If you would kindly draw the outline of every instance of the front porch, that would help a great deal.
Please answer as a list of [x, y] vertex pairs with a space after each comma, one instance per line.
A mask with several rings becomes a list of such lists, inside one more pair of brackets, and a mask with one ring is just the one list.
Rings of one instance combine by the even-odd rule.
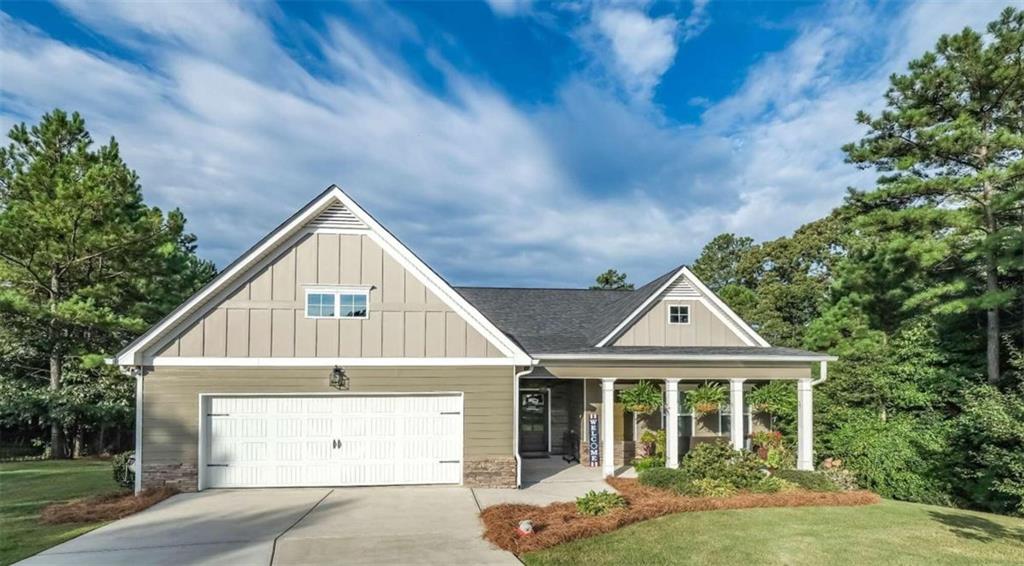
[[[798, 470], [813, 470], [813, 443], [812, 400], [814, 380], [809, 364], [775, 364], [770, 367], [736, 363], [730, 366], [669, 368], [663, 365], [590, 367], [547, 364], [533, 375], [521, 379], [518, 403], [518, 440], [522, 466], [522, 484], [526, 486], [544, 481], [580, 481], [595, 477], [619, 476], [629, 470], [634, 459], [645, 455], [644, 432], [665, 432], [665, 466], [675, 469], [684, 453], [703, 441], [725, 440], [737, 449], [750, 448], [750, 437], [753, 432], [772, 429], [772, 421], [768, 415], [752, 411], [745, 397], [756, 386], [772, 381], [787, 381], [795, 388], [798, 405], [796, 463]], [[627, 411], [619, 399], [621, 392], [641, 381], [656, 383], [662, 391], [662, 407], [650, 415], [638, 415]], [[709, 382], [720, 383], [728, 392], [727, 399], [714, 413], [696, 414], [686, 407], [685, 396], [687, 391]], [[824, 380], [827, 370], [826, 361], [821, 360], [817, 382]], [[707, 376], [699, 379], [693, 377], [695, 371]]]

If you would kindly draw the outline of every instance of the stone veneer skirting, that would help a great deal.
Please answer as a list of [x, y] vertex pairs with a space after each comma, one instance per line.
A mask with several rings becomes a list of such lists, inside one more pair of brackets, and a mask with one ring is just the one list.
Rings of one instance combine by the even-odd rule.
[[198, 478], [196, 464], [143, 464], [142, 488], [146, 489], [167, 486], [171, 486], [185, 492], [197, 491]]
[[[471, 487], [483, 487], [516, 488], [516, 462], [514, 458], [499, 458], [466, 461], [464, 465], [464, 485]], [[166, 486], [172, 486], [184, 492], [196, 491], [198, 479], [197, 470], [195, 464], [162, 464], [150, 465], [144, 464], [143, 481], [143, 488], [152, 488]]]
[[463, 473], [463, 484], [468, 487], [516, 488], [517, 472], [516, 461], [514, 457], [505, 458], [497, 457], [488, 459], [468, 460], [464, 462]]

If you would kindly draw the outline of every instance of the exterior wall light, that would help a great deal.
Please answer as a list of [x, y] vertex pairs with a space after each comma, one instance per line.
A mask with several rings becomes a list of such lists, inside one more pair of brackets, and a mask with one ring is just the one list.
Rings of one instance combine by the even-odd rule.
[[336, 366], [332, 370], [329, 379], [330, 386], [336, 389], [343, 390], [348, 390], [350, 386], [350, 380], [343, 368]]

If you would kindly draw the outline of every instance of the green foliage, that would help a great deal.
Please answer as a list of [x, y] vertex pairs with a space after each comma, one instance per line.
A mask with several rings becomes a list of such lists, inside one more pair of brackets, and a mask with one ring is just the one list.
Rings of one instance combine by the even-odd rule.
[[778, 470], [773, 473], [773, 477], [789, 482], [803, 489], [812, 491], [829, 492], [839, 491], [839, 487], [827, 476], [821, 472], [805, 470]]
[[754, 453], [744, 450], [733, 450], [728, 443], [720, 441], [699, 444], [682, 458], [679, 470], [688, 480], [705, 479], [724, 480], [737, 489], [748, 489], [765, 477], [764, 466]]
[[960, 481], [954, 485], [966, 489], [957, 493], [960, 497], [990, 511], [1024, 516], [1024, 385], [1005, 391], [986, 385], [978, 385], [967, 391], [962, 413], [956, 421], [956, 430], [953, 442], [954, 453], [961, 455], [955, 466], [955, 475]]
[[628, 389], [622, 390], [619, 394], [619, 399], [622, 403], [626, 411], [632, 412], [638, 414], [650, 414], [661, 408], [663, 401], [663, 397], [661, 389], [649, 381], [641, 380], [639, 383]]
[[653, 468], [645, 470], [638, 470], [638, 482], [644, 485], [667, 490], [677, 490], [676, 486], [684, 483], [689, 479], [679, 469], [663, 468]]
[[764, 477], [760, 482], [753, 485], [749, 490], [754, 493], [775, 493], [784, 491], [788, 491], [802, 487], [793, 482], [781, 478], [775, 475]]
[[724, 386], [718, 383], [705, 383], [692, 390], [686, 392], [685, 399], [688, 406], [697, 414], [705, 414], [717, 412], [719, 408], [727, 399], [727, 392]]
[[724, 233], [717, 236], [704, 246], [700, 255], [693, 263], [692, 270], [712, 291], [718, 292], [728, 286], [740, 283], [741, 277], [740, 263], [744, 255], [754, 249], [754, 240], [749, 237], [739, 237], [730, 233]]
[[590, 287], [593, 289], [616, 290], [634, 290], [634, 284], [627, 282], [627, 273], [621, 273], [614, 269], [610, 269], [596, 277], [596, 284]]
[[796, 389], [790, 381], [770, 381], [757, 386], [747, 394], [746, 399], [752, 411], [765, 413], [772, 415], [790, 414], [795, 415], [796, 409]]
[[665, 460], [664, 456], [659, 456], [651, 455], [635, 459], [632, 461], [632, 465], [635, 470], [639, 472], [656, 468], [665, 468]]
[[0, 150], [0, 391], [0, 421], [51, 425], [55, 456], [63, 454], [63, 432], [123, 425], [130, 420], [132, 391], [113, 370], [96, 362], [114, 352], [205, 283], [215, 272], [212, 265], [195, 257], [195, 237], [184, 232], [185, 218], [177, 209], [164, 215], [162, 210], [144, 205], [137, 175], [122, 161], [116, 141], [95, 149], [82, 117], [55, 109], [34, 126], [16, 125], [9, 132], [11, 143]]
[[133, 467], [134, 461], [134, 451], [127, 451], [115, 455], [111, 460], [114, 481], [123, 487], [134, 487], [135, 475]]
[[666, 435], [664, 430], [653, 431], [648, 429], [644, 431], [640, 438], [640, 442], [647, 446], [649, 451], [646, 455], [640, 458], [634, 459], [632, 465], [638, 472], [649, 469], [664, 467], [666, 462], [665, 457]]
[[621, 495], [604, 490], [599, 492], [592, 490], [585, 495], [576, 499], [576, 504], [577, 510], [580, 514], [594, 516], [602, 515], [618, 508], [623, 508], [627, 506], [626, 500]]
[[711, 478], [700, 478], [691, 480], [685, 483], [679, 491], [683, 495], [694, 497], [728, 497], [736, 494], [738, 490], [727, 480]]

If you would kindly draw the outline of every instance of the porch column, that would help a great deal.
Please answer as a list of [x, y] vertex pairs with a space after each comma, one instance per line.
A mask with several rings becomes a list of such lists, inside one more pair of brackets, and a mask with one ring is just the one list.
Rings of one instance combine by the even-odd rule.
[[797, 383], [798, 418], [797, 429], [798, 442], [797, 453], [797, 470], [813, 470], [813, 427], [812, 386], [811, 379], [807, 379], [799, 379]]
[[730, 441], [733, 449], [740, 450], [744, 448], [744, 415], [743, 384], [746, 379], [740, 378], [734, 378], [730, 380]]
[[678, 440], [679, 391], [678, 386], [679, 378], [666, 378], [664, 392], [665, 396], [666, 418], [666, 444], [665, 449], [666, 467], [671, 468], [678, 468], [679, 461]]
[[604, 477], [614, 476], [615, 469], [614, 454], [615, 449], [614, 430], [614, 386], [615, 378], [602, 378], [601, 382], [602, 390], [602, 401], [601, 438], [602, 448], [601, 453], [602, 471]]

